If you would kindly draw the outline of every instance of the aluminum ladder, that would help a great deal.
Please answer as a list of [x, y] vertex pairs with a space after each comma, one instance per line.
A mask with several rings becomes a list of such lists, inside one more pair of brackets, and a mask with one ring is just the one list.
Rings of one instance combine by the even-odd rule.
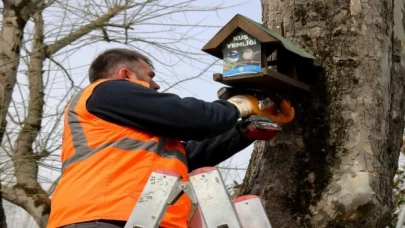
[[222, 177], [217, 168], [213, 167], [202, 167], [190, 173], [188, 182], [182, 182], [179, 174], [173, 171], [163, 169], [155, 170], [151, 175], [124, 228], [158, 228], [163, 218], [168, 207], [174, 204], [179, 197], [185, 192], [192, 202], [192, 212], [189, 219], [188, 228], [272, 228], [259, 196], [253, 195], [247, 195], [241, 196], [232, 201], [229, 196]]

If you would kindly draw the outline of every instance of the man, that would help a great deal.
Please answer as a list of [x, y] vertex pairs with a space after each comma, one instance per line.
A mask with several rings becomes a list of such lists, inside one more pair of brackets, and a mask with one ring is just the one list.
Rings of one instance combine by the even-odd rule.
[[[250, 145], [254, 141], [244, 137], [241, 129], [247, 124], [247, 120], [237, 121], [251, 115], [263, 115], [280, 122], [289, 122], [293, 116], [293, 109], [284, 101], [283, 114], [271, 113], [267, 110], [258, 108], [258, 101], [252, 96], [234, 96], [227, 101], [221, 100], [207, 102], [193, 98], [181, 98], [175, 94], [157, 92], [159, 85], [153, 80], [155, 75], [150, 60], [136, 51], [124, 49], [110, 49], [98, 56], [92, 63], [89, 70], [90, 85], [74, 97], [69, 103], [65, 113], [62, 152], [62, 176], [52, 197], [51, 212], [48, 228], [65, 227], [123, 227], [152, 171], [158, 169], [170, 169], [180, 174], [183, 181], [188, 181], [188, 173], [195, 169], [206, 166], [214, 166]], [[170, 206], [161, 223], [162, 227], [169, 228], [186, 227], [191, 206], [189, 198], [184, 194], [175, 205]]]

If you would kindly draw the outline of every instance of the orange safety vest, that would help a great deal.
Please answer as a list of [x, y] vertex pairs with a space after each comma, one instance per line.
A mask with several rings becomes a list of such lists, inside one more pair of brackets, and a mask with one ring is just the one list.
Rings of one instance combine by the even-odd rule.
[[[89, 113], [85, 106], [95, 87], [106, 80], [100, 80], [90, 85], [72, 99], [69, 103], [64, 114], [64, 127], [61, 159], [62, 163], [62, 176], [51, 199], [51, 212], [47, 228], [55, 228], [74, 223], [102, 219], [127, 221], [152, 171], [158, 169], [170, 169], [180, 174], [183, 181], [188, 181], [188, 175], [187, 160], [184, 147], [180, 141], [169, 138], [160, 137], [146, 132], [105, 121]], [[191, 202], [187, 195], [183, 194], [175, 204], [169, 207], [161, 223], [161, 227], [180, 228], [187, 228], [187, 222], [191, 207]], [[148, 83], [135, 80], [131, 81], [148, 87]], [[122, 99], [132, 99], [124, 97]]]

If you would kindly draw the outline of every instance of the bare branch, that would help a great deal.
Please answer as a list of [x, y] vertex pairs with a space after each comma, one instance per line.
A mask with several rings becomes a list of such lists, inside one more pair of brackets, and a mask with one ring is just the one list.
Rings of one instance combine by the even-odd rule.
[[81, 89], [75, 85], [73, 80], [68, 72], [62, 64], [61, 64], [52, 57], [49, 57], [50, 60], [55, 64], [62, 69], [69, 81], [70, 81], [71, 85], [72, 88], [76, 88]]
[[[2, 192], [4, 199], [25, 209], [29, 213], [31, 214], [39, 226], [42, 227], [46, 226], [46, 222], [43, 217], [42, 211], [48, 211], [51, 209], [49, 208], [50, 202], [49, 195], [38, 185], [34, 188], [27, 187], [26, 185], [16, 185], [12, 187], [8, 186], [2, 186]], [[37, 208], [41, 208], [41, 210], [37, 210]]]
[[61, 174], [56, 180], [55, 179], [49, 188], [48, 191], [49, 194], [52, 194], [53, 193], [55, 189], [57, 184], [59, 181], [61, 177]]
[[192, 24], [179, 24], [173, 23], [168, 24], [162, 23], [155, 23], [149, 22], [147, 23], [138, 23], [141, 25], [149, 25], [164, 26], [168, 26], [173, 27], [171, 26], [182, 27], [200, 27], [205, 28], [220, 28], [223, 26], [213, 25], [208, 25]]
[[192, 77], [189, 77], [185, 79], [179, 80], [178, 82], [171, 85], [164, 90], [162, 91], [164, 92], [174, 87], [179, 84], [184, 82], [187, 81], [195, 79], [199, 77], [204, 73], [206, 72], [206, 70], [213, 66], [217, 61], [218, 63], [218, 60], [216, 60], [209, 65], [203, 70], [198, 74]]
[[105, 23], [104, 26], [112, 27], [121, 28], [133, 30], [135, 29], [129, 26], [130, 25], [122, 24], [117, 24], [109, 23]]
[[4, 198], [5, 199], [10, 202], [20, 206], [24, 205], [23, 204], [23, 202], [22, 197], [19, 197], [18, 194], [13, 187], [5, 186], [7, 185], [2, 185], [2, 194]]
[[42, 74], [43, 63], [45, 59], [45, 55], [43, 40], [44, 37], [42, 11], [39, 11], [34, 14], [35, 30], [33, 44], [33, 53], [31, 56], [28, 74], [30, 98], [29, 97], [28, 115], [24, 121], [24, 125], [17, 138], [14, 152], [12, 157], [15, 168], [15, 175], [17, 179], [17, 183], [24, 183], [29, 186], [33, 186], [37, 184], [37, 180], [38, 168], [36, 159], [33, 155], [32, 145], [40, 130], [43, 111], [44, 99], [44, 92]]
[[12, 115], [9, 114], [11, 113], [8, 113], [8, 117], [13, 123], [18, 125], [22, 125], [22, 123], [17, 121], [17, 119], [16, 121]]
[[64, 47], [79, 39], [83, 36], [87, 34], [97, 28], [101, 27], [113, 17], [117, 15], [120, 12], [124, 10], [129, 6], [126, 5], [119, 5], [112, 8], [106, 13], [90, 23], [82, 27], [68, 35], [57, 41], [53, 44], [47, 46], [47, 53], [46, 51], [47, 56], [51, 56], [53, 54], [57, 52]]
[[43, 5], [44, 6], [40, 9], [43, 10], [50, 6], [56, 2], [56, 0], [49, 0]]

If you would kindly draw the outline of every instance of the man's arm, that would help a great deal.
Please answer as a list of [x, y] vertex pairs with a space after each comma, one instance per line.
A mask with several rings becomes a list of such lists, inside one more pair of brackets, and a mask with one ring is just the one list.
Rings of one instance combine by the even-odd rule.
[[183, 143], [185, 147], [188, 159], [188, 163], [189, 173], [196, 169], [206, 166], [214, 166], [224, 161], [247, 147], [252, 144], [255, 140], [246, 139], [243, 135], [241, 131], [241, 125], [244, 125], [243, 121], [239, 121], [235, 127], [228, 131], [223, 134], [211, 139], [207, 139], [200, 142], [196, 141], [191, 141]]
[[110, 80], [102, 83], [95, 88], [93, 93], [87, 102], [87, 109], [92, 114], [107, 121], [145, 131], [155, 135], [164, 136], [184, 141], [195, 140], [202, 140], [207, 138], [211, 138], [224, 133], [233, 128], [237, 122], [240, 113], [234, 105], [226, 101], [220, 100], [212, 102], [207, 102], [190, 97], [186, 98], [182, 98], [174, 94], [166, 93], [161, 93], [126, 80]]

